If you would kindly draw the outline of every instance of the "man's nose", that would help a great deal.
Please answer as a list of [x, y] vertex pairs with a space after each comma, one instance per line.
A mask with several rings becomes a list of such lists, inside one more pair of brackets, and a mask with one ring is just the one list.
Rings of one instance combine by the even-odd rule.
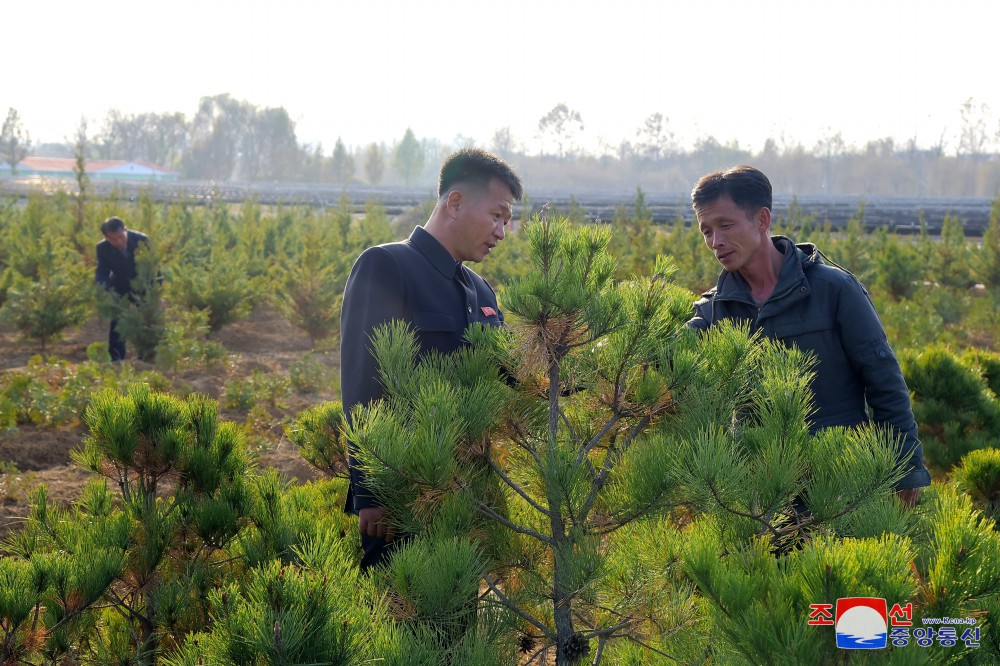
[[498, 222], [494, 227], [494, 233], [495, 237], [499, 240], [503, 240], [505, 237], [505, 230], [506, 228], [504, 222]]

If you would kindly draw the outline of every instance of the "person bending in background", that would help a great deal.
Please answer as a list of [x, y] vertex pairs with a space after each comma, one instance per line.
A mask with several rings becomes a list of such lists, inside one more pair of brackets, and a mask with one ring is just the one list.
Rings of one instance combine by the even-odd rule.
[[818, 249], [810, 243], [796, 244], [788, 238], [770, 235], [772, 188], [767, 176], [751, 166], [743, 165], [703, 175], [692, 191], [692, 205], [704, 240], [723, 268], [716, 286], [694, 304], [694, 315], [687, 326], [704, 330], [725, 319], [749, 322], [752, 330], [814, 354], [818, 362], [812, 386], [815, 410], [810, 426], [811, 432], [831, 426], [854, 426], [869, 420], [869, 406], [874, 420], [902, 436], [901, 460], [906, 463], [907, 474], [895, 485], [901, 502], [912, 507], [918, 500], [919, 488], [931, 484], [901, 368], [866, 290], [852, 274], [824, 262]]
[[[420, 357], [432, 350], [451, 352], [466, 344], [463, 335], [467, 326], [474, 323], [502, 327], [503, 320], [494, 291], [484, 279], [462, 264], [466, 261], [481, 262], [504, 237], [513, 214], [513, 203], [522, 197], [522, 183], [511, 167], [498, 157], [478, 149], [466, 149], [449, 156], [440, 170], [437, 204], [424, 226], [416, 226], [407, 240], [370, 247], [357, 258], [345, 287], [341, 323], [341, 378], [343, 411], [349, 420], [355, 405], [366, 405], [384, 396], [370, 342], [375, 328], [394, 320], [406, 321], [416, 333]], [[349, 454], [350, 480], [345, 510], [358, 515], [363, 553], [361, 564], [362, 571], [385, 562], [393, 547], [387, 512], [366, 487], [364, 474]]]
[[[148, 237], [140, 232], [128, 229], [119, 217], [110, 217], [102, 223], [101, 230], [105, 238], [96, 245], [97, 265], [95, 275], [95, 283], [107, 290], [126, 297], [132, 293], [131, 282], [136, 275], [135, 252], [140, 243], [147, 246], [149, 242]], [[117, 330], [117, 320], [113, 317], [110, 323], [108, 345], [111, 361], [119, 361], [125, 358], [126, 348], [125, 341]]]

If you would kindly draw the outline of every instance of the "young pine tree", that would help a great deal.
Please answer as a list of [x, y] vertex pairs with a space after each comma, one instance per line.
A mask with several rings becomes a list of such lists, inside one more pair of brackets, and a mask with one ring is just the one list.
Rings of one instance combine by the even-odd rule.
[[181, 271], [176, 271], [170, 284], [170, 295], [173, 300], [189, 308], [207, 311], [210, 330], [215, 333], [225, 325], [249, 316], [261, 296], [261, 289], [259, 280], [249, 275], [245, 257], [222, 246], [215, 246], [204, 262], [188, 263]]
[[[524, 228], [535, 270], [501, 292], [511, 329], [469, 328], [470, 347], [446, 356], [432, 355], [416, 363], [416, 343], [401, 324], [377, 332], [373, 342], [387, 399], [356, 412], [349, 433], [374, 494], [389, 508], [397, 533], [414, 537], [414, 545], [400, 551], [383, 574], [392, 588], [391, 605], [414, 624], [431, 624], [452, 641], [490, 633], [491, 623], [477, 624], [485, 608], [502, 608], [512, 620], [520, 646], [536, 654], [552, 651], [558, 664], [631, 658], [650, 659], [661, 653], [696, 655], [712, 648], [694, 628], [701, 621], [679, 572], [682, 547], [664, 546], [667, 564], [643, 558], [642, 550], [659, 539], [686, 539], [673, 521], [685, 517], [716, 526], [725, 547], [738, 554], [753, 546], [773, 559], [794, 551], [818, 532], [868, 535], [899, 525], [901, 511], [891, 499], [891, 486], [899, 477], [894, 442], [877, 428], [835, 429], [810, 436], [809, 359], [801, 352], [749, 336], [745, 329], [722, 325], [700, 336], [685, 328], [692, 295], [670, 282], [671, 268], [660, 260], [655, 276], [616, 283], [606, 227], [573, 228], [564, 220], [546, 219]], [[479, 608], [463, 582], [476, 574], [490, 592]], [[444, 548], [454, 560], [445, 579], [441, 562], [429, 555]], [[431, 591], [445, 602], [429, 609], [419, 604]], [[713, 579], [694, 577], [704, 589], [713, 590]]]
[[166, 328], [162, 298], [163, 290], [158, 252], [152, 247], [140, 246], [136, 252], [136, 275], [130, 283], [131, 290], [129, 294], [119, 295], [112, 292], [103, 292], [100, 297], [103, 302], [103, 310], [110, 316], [116, 319], [116, 328], [126, 340], [128, 345], [135, 349], [140, 360], [152, 362], [155, 358], [157, 349], [166, 337]]
[[88, 314], [92, 302], [87, 269], [79, 260], [79, 256], [50, 234], [42, 234], [37, 243], [25, 243], [21, 245], [23, 251], [31, 255], [19, 259], [17, 263], [31, 268], [30, 274], [23, 273], [13, 266], [6, 271], [9, 283], [2, 312], [26, 338], [38, 341], [44, 353], [48, 342], [59, 338], [65, 329], [81, 324]]
[[275, 302], [279, 309], [292, 323], [308, 335], [313, 346], [339, 332], [340, 314], [347, 267], [341, 262], [331, 260], [331, 256], [343, 256], [344, 252], [337, 252], [336, 236], [313, 229], [303, 231], [302, 245], [298, 255], [281, 262], [280, 269], [275, 271], [275, 280], [277, 287]]
[[[90, 431], [81, 450], [74, 453], [76, 463], [97, 476], [70, 511], [48, 502], [44, 490], [39, 493], [26, 526], [4, 546], [11, 554], [13, 577], [0, 579], [0, 598], [21, 595], [17, 613], [2, 616], [11, 630], [3, 647], [6, 664], [13, 655], [20, 655], [21, 663], [58, 662], [64, 657], [91, 663], [155, 664], [185, 634], [203, 628], [208, 619], [208, 591], [224, 583], [226, 570], [219, 555], [245, 525], [250, 496], [246, 482], [250, 462], [237, 425], [216, 423], [217, 404], [197, 394], [184, 401], [150, 391], [147, 385], [135, 384], [125, 396], [108, 391], [93, 397], [85, 418]], [[20, 585], [25, 571], [31, 573], [27, 585], [16, 590], [11, 585]]]

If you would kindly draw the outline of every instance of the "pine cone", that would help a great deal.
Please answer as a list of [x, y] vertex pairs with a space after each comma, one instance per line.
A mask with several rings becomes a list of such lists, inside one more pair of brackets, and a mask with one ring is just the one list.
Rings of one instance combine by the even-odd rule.
[[563, 645], [563, 653], [571, 662], [575, 662], [581, 659], [589, 653], [590, 647], [589, 642], [580, 632], [576, 632], [567, 639], [565, 641]]

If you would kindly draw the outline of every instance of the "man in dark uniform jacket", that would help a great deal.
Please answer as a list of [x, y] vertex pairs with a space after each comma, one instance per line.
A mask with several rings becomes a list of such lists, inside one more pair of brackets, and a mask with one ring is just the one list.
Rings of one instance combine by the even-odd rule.
[[[124, 297], [131, 293], [131, 281], [136, 275], [135, 252], [140, 243], [148, 246], [148, 237], [140, 232], [127, 229], [122, 220], [116, 217], [110, 217], [100, 226], [105, 238], [96, 245], [97, 264], [95, 275], [95, 283]], [[109, 333], [109, 353], [113, 361], [123, 360], [125, 356], [125, 342], [116, 329], [117, 320], [112, 317]]]
[[[349, 417], [353, 406], [373, 402], [384, 395], [369, 340], [375, 328], [395, 319], [406, 322], [416, 331], [421, 355], [431, 350], [451, 352], [466, 344], [462, 334], [470, 323], [503, 326], [503, 317], [491, 286], [477, 274], [463, 265], [463, 261], [481, 261], [505, 237], [505, 229], [511, 220], [514, 201], [519, 201], [523, 190], [519, 178], [502, 159], [479, 149], [465, 149], [450, 156], [441, 168], [436, 206], [424, 227], [416, 227], [407, 240], [367, 248], [355, 262], [345, 290], [341, 323], [341, 377], [343, 410]], [[345, 510], [358, 515], [363, 551], [361, 570], [383, 563], [392, 549], [388, 542], [386, 511], [365, 486], [364, 473], [350, 460], [350, 483]]]

